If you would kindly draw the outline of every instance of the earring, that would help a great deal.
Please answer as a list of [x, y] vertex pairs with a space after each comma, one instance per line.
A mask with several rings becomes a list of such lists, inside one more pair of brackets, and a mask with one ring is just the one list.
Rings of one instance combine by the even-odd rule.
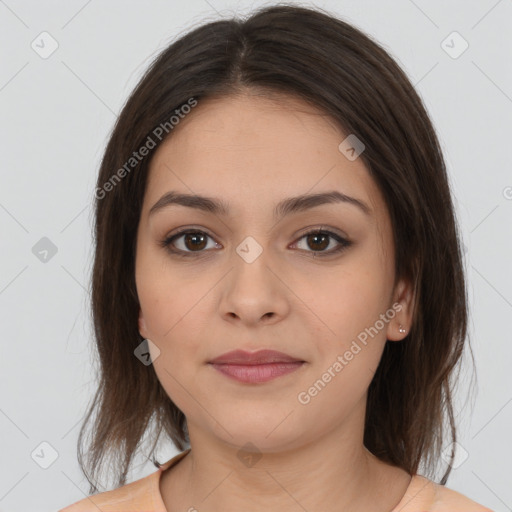
[[399, 326], [399, 332], [401, 333], [405, 333], [407, 330], [404, 328], [403, 327], [401, 323]]

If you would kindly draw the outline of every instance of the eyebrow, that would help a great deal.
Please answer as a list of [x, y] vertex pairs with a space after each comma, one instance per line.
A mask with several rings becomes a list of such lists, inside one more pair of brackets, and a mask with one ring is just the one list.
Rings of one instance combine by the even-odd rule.
[[[352, 205], [358, 208], [366, 215], [371, 215], [371, 210], [368, 205], [361, 200], [334, 190], [328, 192], [306, 195], [302, 195], [288, 198], [278, 203], [274, 209], [274, 218], [280, 218], [290, 214], [301, 212], [323, 204], [344, 203]], [[163, 195], [150, 209], [149, 216], [160, 210], [171, 205], [179, 205], [200, 210], [218, 215], [228, 216], [230, 211], [228, 203], [216, 198], [170, 191]]]

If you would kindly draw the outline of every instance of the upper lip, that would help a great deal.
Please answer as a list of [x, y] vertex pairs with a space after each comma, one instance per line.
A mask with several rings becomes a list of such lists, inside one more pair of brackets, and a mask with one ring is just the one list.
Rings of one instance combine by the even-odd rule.
[[236, 350], [225, 353], [209, 362], [215, 364], [236, 364], [253, 365], [286, 362], [305, 362], [302, 360], [278, 351], [265, 349], [266, 350], [259, 350], [255, 352], [248, 352], [240, 350]]

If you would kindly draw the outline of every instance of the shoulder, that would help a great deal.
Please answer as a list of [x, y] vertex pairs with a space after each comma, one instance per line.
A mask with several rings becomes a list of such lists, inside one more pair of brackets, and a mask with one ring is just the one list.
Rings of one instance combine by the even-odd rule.
[[432, 482], [435, 487], [435, 492], [436, 500], [432, 509], [432, 512], [493, 512], [490, 508], [486, 507], [481, 504], [474, 501], [468, 497], [454, 490]]
[[99, 509], [103, 512], [166, 512], [160, 510], [156, 505], [157, 501], [154, 494], [155, 486], [159, 484], [157, 479], [160, 469], [148, 476], [113, 490], [100, 493], [87, 497], [60, 510], [57, 512], [98, 512]]
[[113, 490], [107, 491], [90, 496], [59, 510], [59, 512], [167, 512], [159, 489], [160, 479], [163, 472], [176, 464], [190, 452], [190, 448], [180, 453], [179, 453], [160, 466], [160, 468], [145, 477]]
[[436, 483], [420, 475], [415, 475], [405, 497], [408, 501], [407, 505], [402, 512], [475, 512], [494, 512], [489, 508], [452, 489]]

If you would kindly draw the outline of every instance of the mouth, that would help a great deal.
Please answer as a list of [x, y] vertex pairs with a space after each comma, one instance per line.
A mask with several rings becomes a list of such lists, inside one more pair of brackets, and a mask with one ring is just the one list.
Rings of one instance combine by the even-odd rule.
[[236, 350], [224, 354], [208, 362], [211, 364], [221, 364], [242, 365], [246, 366], [251, 365], [262, 365], [276, 363], [292, 363], [305, 362], [305, 361], [281, 352], [270, 350], [261, 350], [254, 352], [248, 352], [240, 350]]
[[221, 355], [208, 363], [216, 370], [228, 377], [239, 382], [250, 383], [263, 383], [288, 374], [302, 367], [306, 362], [302, 360], [283, 353], [271, 350], [261, 350], [257, 352], [250, 353], [238, 350]]

